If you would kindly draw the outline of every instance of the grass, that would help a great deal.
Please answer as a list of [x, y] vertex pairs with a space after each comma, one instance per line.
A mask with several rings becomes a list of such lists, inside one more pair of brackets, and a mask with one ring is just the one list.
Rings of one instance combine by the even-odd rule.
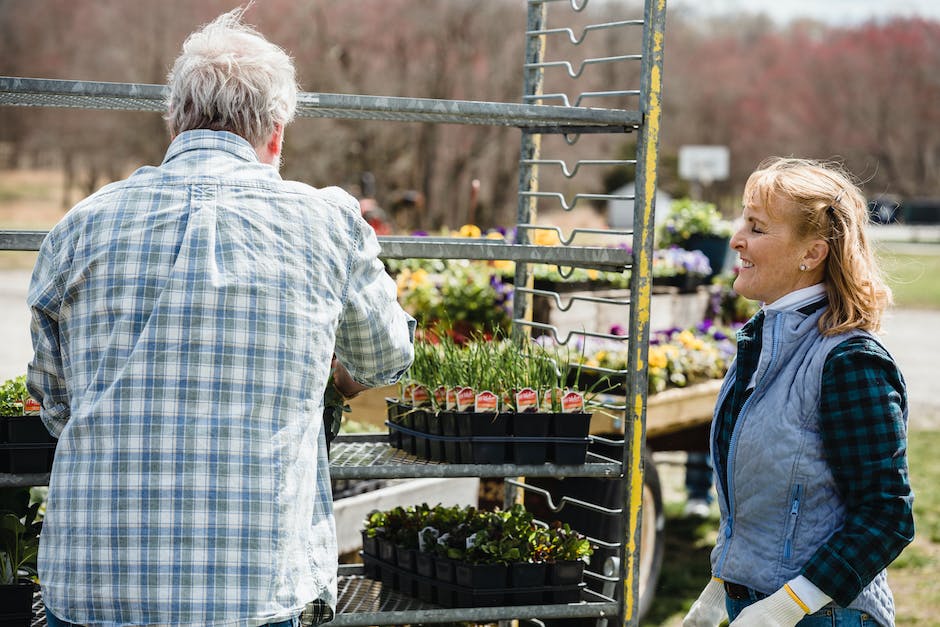
[[931, 247], [931, 252], [918, 253], [902, 252], [885, 248], [879, 252], [879, 259], [887, 280], [894, 293], [896, 306], [904, 308], [940, 308], [940, 253], [936, 247]]
[[[915, 495], [915, 511], [916, 539], [889, 568], [889, 582], [894, 592], [898, 627], [937, 625], [937, 613], [940, 609], [940, 489], [940, 456], [935, 455], [940, 446], [940, 431], [914, 431], [909, 434], [909, 462]], [[710, 577], [709, 555], [714, 543], [718, 521], [717, 514], [707, 520], [682, 518], [682, 502], [671, 501], [666, 504], [665, 558], [653, 607], [641, 623], [641, 627], [679, 627], [684, 616]], [[683, 476], [680, 472], [676, 477], [680, 482]], [[675, 494], [682, 494], [681, 487]]]

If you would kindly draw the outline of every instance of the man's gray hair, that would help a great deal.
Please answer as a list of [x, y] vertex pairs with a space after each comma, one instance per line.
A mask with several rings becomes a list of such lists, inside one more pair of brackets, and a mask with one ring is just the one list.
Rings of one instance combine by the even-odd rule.
[[273, 132], [275, 124], [287, 125], [295, 114], [298, 89], [293, 61], [283, 49], [265, 39], [257, 30], [241, 21], [245, 8], [239, 8], [222, 15], [188, 36], [168, 76], [167, 121], [172, 135], [194, 129], [227, 130], [243, 137], [256, 147], [263, 146]]

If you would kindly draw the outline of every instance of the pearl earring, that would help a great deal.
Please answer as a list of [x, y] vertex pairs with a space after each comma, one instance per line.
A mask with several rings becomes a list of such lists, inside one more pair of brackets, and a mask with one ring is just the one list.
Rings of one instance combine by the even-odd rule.
[[807, 266], [804, 264], [800, 264], [799, 268], [801, 271], [805, 271], [807, 270]]

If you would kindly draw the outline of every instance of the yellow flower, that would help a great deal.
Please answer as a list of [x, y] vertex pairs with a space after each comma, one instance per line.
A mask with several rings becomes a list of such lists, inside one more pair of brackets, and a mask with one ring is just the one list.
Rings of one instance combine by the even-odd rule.
[[588, 277], [592, 280], [596, 280], [598, 278], [599, 274], [598, 270], [592, 269], [587, 269], [587, 273]]
[[514, 262], [507, 260], [494, 260], [490, 262], [492, 266], [498, 269], [502, 270], [506, 269], [510, 269], [510, 270], [514, 268]]
[[606, 350], [599, 350], [594, 356], [595, 360], [599, 363], [604, 363], [604, 362], [607, 358], [608, 354]]
[[414, 287], [420, 286], [429, 283], [429, 275], [427, 271], [423, 269], [419, 268], [412, 273], [411, 278], [410, 284]]
[[648, 357], [649, 364], [650, 368], [657, 368], [661, 369], [666, 367], [668, 363], [668, 360], [664, 350], [659, 347], [650, 347]]
[[499, 232], [494, 230], [495, 231], [490, 231], [486, 234], [486, 238], [489, 239], [497, 239], [501, 240], [505, 239], [504, 235]]
[[550, 230], [539, 230], [535, 232], [533, 239], [533, 243], [540, 246], [555, 246], [560, 244], [560, 239], [556, 231]]
[[459, 237], [476, 238], [480, 237], [482, 233], [480, 228], [478, 226], [470, 224], [465, 224], [460, 228], [459, 233]]

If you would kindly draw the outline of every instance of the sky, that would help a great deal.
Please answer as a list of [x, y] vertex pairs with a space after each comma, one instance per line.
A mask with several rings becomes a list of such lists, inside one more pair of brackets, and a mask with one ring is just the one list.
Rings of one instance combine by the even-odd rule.
[[667, 7], [674, 9], [681, 8], [683, 12], [690, 14], [700, 13], [706, 16], [714, 16], [732, 12], [764, 13], [777, 22], [784, 23], [803, 17], [809, 17], [833, 25], [849, 25], [876, 19], [889, 19], [895, 17], [919, 17], [940, 20], [940, 0], [667, 0]]

